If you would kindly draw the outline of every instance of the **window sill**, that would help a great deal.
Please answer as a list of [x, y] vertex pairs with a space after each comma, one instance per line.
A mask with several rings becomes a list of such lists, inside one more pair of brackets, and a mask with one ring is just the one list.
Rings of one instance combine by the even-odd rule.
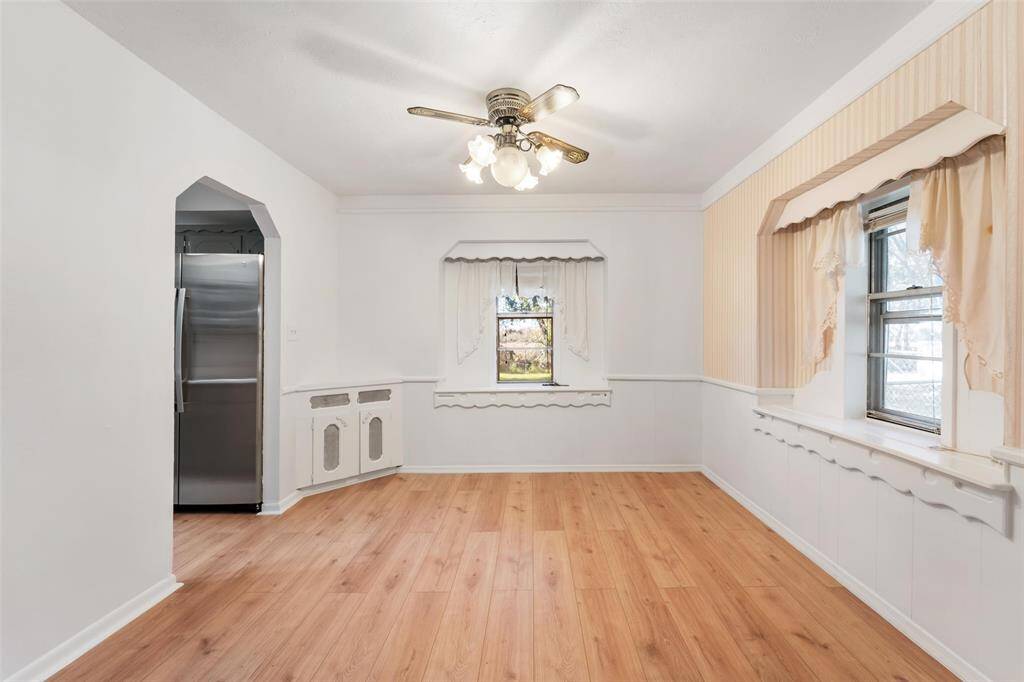
[[932, 449], [927, 443], [931, 437], [937, 444], [938, 438], [929, 434], [905, 433], [902, 428], [853, 419], [849, 420], [817, 416], [779, 407], [756, 407], [753, 427], [760, 445], [754, 451], [773, 461], [783, 480], [794, 475], [798, 478], [823, 477], [829, 472], [834, 485], [842, 485], [834, 472], [842, 471], [862, 475], [885, 484], [900, 494], [910, 495], [929, 505], [949, 508], [963, 517], [980, 521], [1002, 534], [1010, 533], [1010, 514], [1014, 492], [1008, 478], [1008, 467], [994, 459], [952, 451]]
[[606, 386], [581, 387], [563, 386], [545, 386], [534, 384], [525, 385], [506, 385], [486, 387], [456, 388], [438, 387], [434, 393], [434, 407], [484, 408], [489, 407], [565, 407], [610, 406], [611, 400], [611, 390]]
[[937, 435], [871, 419], [839, 419], [810, 414], [782, 407], [758, 407], [753, 410], [761, 419], [769, 417], [794, 425], [800, 429], [807, 429], [907, 461], [924, 468], [933, 470], [960, 481], [993, 491], [1009, 491], [1013, 486], [1007, 482], [1004, 468], [1001, 463], [988, 457], [939, 448], [940, 440]]

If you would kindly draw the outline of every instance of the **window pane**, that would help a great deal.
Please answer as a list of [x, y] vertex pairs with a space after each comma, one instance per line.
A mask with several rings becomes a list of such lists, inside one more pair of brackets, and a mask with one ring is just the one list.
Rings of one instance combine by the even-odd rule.
[[942, 366], [940, 361], [898, 359], [886, 358], [884, 362], [884, 374], [883, 409], [894, 410], [938, 421], [941, 417], [941, 388]]
[[940, 358], [942, 355], [942, 323], [937, 321], [890, 320], [885, 323], [885, 341], [884, 352]]
[[549, 348], [552, 344], [552, 318], [500, 318], [498, 322], [498, 343], [499, 349], [542, 349]]
[[885, 312], [908, 311], [920, 311], [926, 313], [938, 315], [942, 313], [942, 296], [931, 296], [923, 298], [897, 299], [892, 299], [885, 302]]
[[498, 350], [498, 380], [504, 382], [510, 381], [533, 382], [541, 383], [552, 381], [552, 358], [550, 349], [524, 349], [520, 350]]
[[553, 300], [547, 297], [540, 296], [528, 297], [506, 296], [499, 296], [497, 299], [497, 310], [499, 314], [520, 313], [552, 313]]
[[916, 250], [912, 251], [908, 250], [905, 225], [901, 224], [894, 226], [890, 230], [903, 230], [885, 237], [887, 254], [885, 291], [905, 290], [912, 286], [929, 287], [942, 285], [942, 281], [932, 266], [930, 255]]

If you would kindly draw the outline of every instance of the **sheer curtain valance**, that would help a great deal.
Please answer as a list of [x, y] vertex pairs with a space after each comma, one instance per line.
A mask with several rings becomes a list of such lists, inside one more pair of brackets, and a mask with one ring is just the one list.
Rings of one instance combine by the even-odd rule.
[[546, 296], [554, 300], [555, 323], [566, 340], [569, 350], [584, 360], [589, 360], [590, 348], [588, 277], [590, 269], [602, 260], [595, 258], [562, 259], [542, 258], [523, 260], [503, 258], [484, 259], [446, 259], [446, 266], [458, 269], [457, 302], [457, 359], [460, 364], [477, 350], [487, 325], [492, 323], [495, 300], [498, 296]]

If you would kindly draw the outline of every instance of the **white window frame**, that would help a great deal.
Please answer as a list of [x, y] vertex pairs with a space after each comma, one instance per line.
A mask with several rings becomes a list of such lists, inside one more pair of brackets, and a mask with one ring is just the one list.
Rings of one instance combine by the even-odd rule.
[[[553, 299], [548, 299], [552, 302], [551, 312], [502, 312], [498, 296], [495, 301], [496, 320], [495, 325], [495, 380], [498, 385], [555, 385], [555, 307]], [[551, 381], [533, 381], [501, 380], [501, 366], [500, 359], [502, 350], [501, 341], [501, 323], [502, 319], [551, 319], [552, 344], [546, 348], [549, 355], [549, 364], [551, 368]]]
[[869, 255], [867, 307], [868, 320], [867, 377], [867, 417], [942, 435], [944, 425], [951, 430], [953, 414], [951, 404], [955, 389], [955, 374], [952, 370], [957, 352], [955, 334], [950, 333], [950, 325], [943, 324], [943, 354], [941, 358], [919, 358], [938, 360], [942, 368], [941, 414], [940, 419], [931, 419], [884, 407], [883, 399], [885, 384], [885, 359], [909, 357], [886, 353], [884, 347], [885, 320], [897, 318], [942, 321], [941, 314], [922, 311], [884, 312], [886, 302], [894, 300], [907, 300], [932, 297], [943, 294], [943, 287], [921, 287], [898, 291], [885, 291], [885, 276], [886, 254], [882, 246], [889, 233], [887, 231], [891, 226], [907, 221], [908, 192], [904, 190], [887, 196], [864, 207], [866, 235]]

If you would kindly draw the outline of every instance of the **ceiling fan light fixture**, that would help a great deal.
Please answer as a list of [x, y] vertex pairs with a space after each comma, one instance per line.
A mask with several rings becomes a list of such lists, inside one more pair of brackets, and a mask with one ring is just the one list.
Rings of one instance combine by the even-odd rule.
[[535, 153], [540, 165], [539, 175], [546, 176], [558, 168], [563, 159], [563, 152], [546, 146], [537, 146]]
[[483, 184], [483, 180], [481, 176], [482, 166], [471, 159], [467, 159], [465, 163], [459, 165], [459, 169], [466, 177], [469, 180], [475, 184]]
[[486, 167], [491, 165], [495, 160], [495, 152], [496, 144], [493, 138], [488, 135], [478, 135], [467, 144], [471, 159], [481, 167]]
[[537, 186], [539, 182], [539, 178], [527, 170], [527, 172], [523, 179], [513, 188], [518, 191], [530, 190]]
[[564, 160], [574, 165], [588, 161], [589, 152], [538, 130], [527, 132], [521, 130], [522, 126], [532, 124], [555, 113], [579, 99], [579, 93], [571, 86], [557, 84], [533, 99], [524, 91], [516, 88], [504, 87], [490, 91], [485, 97], [487, 112], [486, 118], [419, 106], [407, 108], [408, 114], [482, 127], [497, 129], [495, 133], [477, 135], [467, 143], [469, 158], [458, 167], [468, 180], [476, 184], [482, 184], [481, 169], [489, 167], [493, 179], [501, 186], [523, 191], [536, 187], [540, 179], [532, 173], [528, 154], [532, 151], [539, 167], [538, 176], [546, 176], [558, 168]]
[[529, 168], [526, 156], [518, 147], [509, 145], [499, 148], [495, 154], [496, 159], [490, 166], [492, 176], [497, 183], [505, 187], [514, 188], [524, 179], [529, 172]]

